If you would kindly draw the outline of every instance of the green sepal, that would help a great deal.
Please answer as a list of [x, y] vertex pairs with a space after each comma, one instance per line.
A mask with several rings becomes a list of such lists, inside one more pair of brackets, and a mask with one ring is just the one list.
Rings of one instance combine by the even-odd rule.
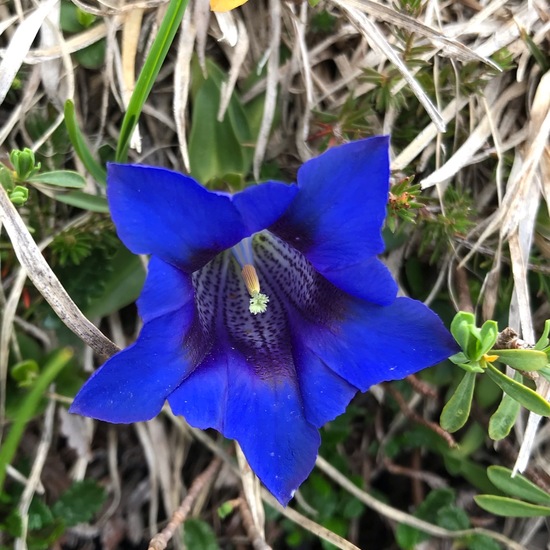
[[531, 349], [498, 349], [490, 351], [491, 355], [498, 355], [498, 361], [508, 365], [514, 369], [527, 372], [534, 371], [538, 371], [545, 367], [548, 363], [548, 356], [542, 351]]
[[526, 408], [533, 412], [542, 416], [550, 416], [550, 404], [541, 396], [534, 391], [504, 374], [488, 362], [486, 371], [490, 378], [506, 393]]
[[477, 361], [471, 363], [463, 352], [459, 352], [449, 358], [449, 360], [466, 371], [476, 373], [483, 373], [484, 370]]
[[452, 396], [443, 408], [440, 418], [441, 427], [448, 432], [453, 433], [463, 427], [469, 417], [474, 390], [475, 386], [476, 376], [475, 372], [466, 372], [463, 377]]
[[512, 470], [501, 466], [494, 465], [487, 468], [487, 473], [489, 478], [496, 487], [508, 495], [526, 500], [532, 503], [546, 506], [550, 506], [550, 494], [545, 491], [519, 473], [512, 477]]
[[531, 517], [550, 516], [550, 507], [537, 505], [528, 503], [512, 498], [494, 495], [478, 495], [473, 497], [477, 505], [481, 508], [495, 515], [507, 517]]

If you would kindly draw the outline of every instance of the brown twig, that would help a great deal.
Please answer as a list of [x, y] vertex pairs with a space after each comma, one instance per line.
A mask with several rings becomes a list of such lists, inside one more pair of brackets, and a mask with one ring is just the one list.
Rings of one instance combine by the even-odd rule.
[[243, 525], [254, 549], [257, 550], [271, 550], [271, 548], [265, 541], [259, 532], [253, 520], [252, 514], [243, 494], [239, 500], [239, 504]]
[[436, 433], [446, 441], [450, 448], [454, 448], [458, 446], [451, 434], [443, 429], [439, 424], [429, 421], [425, 419], [410, 408], [403, 396], [400, 392], [390, 385], [388, 384], [386, 388], [392, 396], [395, 399], [403, 414], [413, 421], [425, 426]]
[[214, 458], [209, 467], [196, 477], [183, 501], [173, 514], [167, 526], [159, 533], [152, 538], [148, 546], [148, 550], [164, 550], [174, 534], [177, 528], [186, 520], [191, 508], [204, 487], [215, 477], [221, 466], [222, 462], [220, 458]]
[[435, 400], [438, 396], [437, 390], [431, 386], [427, 383], [420, 379], [415, 375], [411, 374], [406, 377], [406, 379], [415, 391], [417, 393], [425, 397], [428, 397]]

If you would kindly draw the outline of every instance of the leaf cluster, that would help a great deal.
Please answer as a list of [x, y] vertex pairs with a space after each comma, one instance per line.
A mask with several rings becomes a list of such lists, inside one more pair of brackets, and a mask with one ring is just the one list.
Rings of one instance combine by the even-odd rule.
[[[106, 491], [94, 480], [86, 479], [75, 483], [66, 491], [50, 507], [38, 496], [34, 497], [29, 508], [26, 543], [29, 550], [47, 550], [53, 547], [55, 542], [63, 535], [67, 528], [90, 521], [103, 505], [107, 497]], [[13, 497], [4, 493], [1, 495], [0, 510], [0, 517], [4, 518], [0, 524], [0, 529], [9, 537], [18, 538], [22, 533], [22, 524], [21, 519], [13, 502]], [[5, 546], [0, 548], [9, 548]]]

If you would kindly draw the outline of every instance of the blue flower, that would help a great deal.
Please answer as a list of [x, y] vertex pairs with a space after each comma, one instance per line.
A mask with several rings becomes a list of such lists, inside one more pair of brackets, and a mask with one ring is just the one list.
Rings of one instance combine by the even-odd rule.
[[397, 285], [376, 255], [383, 251], [381, 228], [385, 217], [389, 179], [388, 138], [374, 137], [331, 149], [300, 167], [296, 186], [271, 181], [232, 195], [210, 192], [189, 177], [163, 169], [144, 166], [110, 164], [108, 171], [108, 201], [120, 238], [134, 254], [151, 254], [148, 276], [137, 306], [144, 323], [137, 342], [108, 360], [81, 388], [70, 411], [117, 424], [153, 419], [167, 399], [174, 413], [200, 429], [213, 428], [238, 441], [253, 470], [276, 498], [285, 506], [313, 468], [320, 442], [319, 427], [343, 413], [354, 394], [380, 382], [398, 379], [441, 361], [457, 351], [456, 345], [438, 317], [421, 303], [407, 298], [396, 298]]

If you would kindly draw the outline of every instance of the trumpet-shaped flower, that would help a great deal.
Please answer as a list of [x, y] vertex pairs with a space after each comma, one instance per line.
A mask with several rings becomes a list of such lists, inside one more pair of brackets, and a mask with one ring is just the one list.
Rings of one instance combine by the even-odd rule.
[[189, 177], [160, 168], [113, 164], [108, 167], [108, 201], [119, 236], [134, 254], [151, 254], [147, 279], [137, 305], [144, 324], [136, 342], [107, 361], [81, 388], [70, 411], [117, 424], [148, 420], [158, 414], [167, 399], [173, 411], [198, 428], [213, 428], [238, 441], [253, 470], [281, 503], [286, 504], [314, 466], [320, 440], [318, 428], [342, 413], [357, 391], [365, 391], [373, 384], [402, 378], [441, 361], [457, 351], [455, 342], [438, 317], [420, 302], [396, 296], [397, 285], [376, 255], [384, 251], [381, 230], [385, 215], [389, 181], [388, 138], [374, 137], [331, 149], [300, 167], [295, 186], [270, 181], [233, 195], [208, 191]]

